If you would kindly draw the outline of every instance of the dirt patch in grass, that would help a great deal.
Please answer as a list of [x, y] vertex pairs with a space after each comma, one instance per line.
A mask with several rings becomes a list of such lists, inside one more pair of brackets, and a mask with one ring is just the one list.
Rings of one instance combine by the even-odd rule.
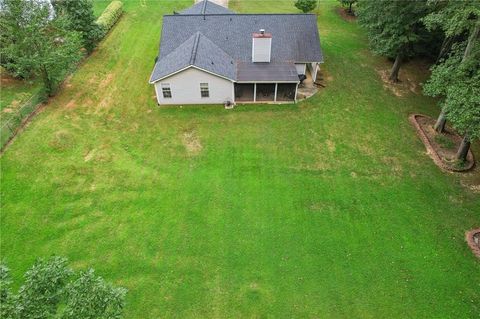
[[335, 144], [334, 142], [330, 140], [326, 140], [326, 143], [328, 151], [332, 153], [335, 152], [336, 146], [335, 148]]
[[72, 109], [76, 108], [77, 105], [75, 100], [71, 99], [73, 100], [71, 100], [66, 104], [66, 108], [68, 109]]
[[340, 16], [345, 20], [351, 22], [351, 21], [355, 21], [357, 17], [356, 16], [351, 14], [348, 12], [348, 8], [338, 7], [337, 11]]
[[74, 144], [74, 140], [72, 134], [69, 132], [65, 130], [59, 130], [54, 133], [52, 138], [49, 143], [50, 147], [58, 151], [64, 151], [68, 149]]
[[5, 69], [1, 68], [0, 69], [0, 84], [3, 86], [10, 85], [21, 84], [22, 82], [22, 81], [15, 78], [10, 75]]
[[444, 170], [457, 172], [470, 170], [474, 165], [474, 157], [471, 148], [467, 157], [467, 161], [464, 164], [454, 159], [463, 138], [451, 129], [448, 125], [443, 133], [437, 133], [434, 129], [435, 120], [429, 117], [422, 115], [410, 115], [410, 120], [416, 129], [427, 150], [427, 152], [437, 165]]
[[182, 134], [182, 142], [186, 149], [188, 154], [191, 156], [195, 156], [199, 154], [202, 151], [203, 147], [199, 138], [195, 130], [190, 130], [188, 131], [184, 131]]
[[466, 232], [466, 240], [468, 245], [475, 255], [479, 258], [480, 258], [480, 228], [476, 229], [474, 229], [470, 231]]
[[107, 87], [112, 81], [114, 77], [114, 74], [112, 73], [110, 73], [105, 76], [105, 77], [100, 83], [99, 87], [102, 88], [102, 89]]
[[383, 157], [382, 158], [382, 162], [389, 166], [392, 170], [393, 173], [397, 175], [401, 175], [403, 172], [403, 167], [401, 162], [398, 158], [389, 156], [385, 156]]
[[96, 151], [95, 149], [91, 149], [93, 150], [88, 151], [86, 155], [84, 157], [84, 161], [87, 162], [91, 160], [94, 156]]
[[403, 64], [399, 72], [399, 82], [393, 83], [389, 80], [390, 72], [390, 68], [393, 62], [390, 62], [386, 65], [376, 68], [376, 70], [382, 80], [384, 88], [392, 92], [396, 97], [401, 97], [411, 93], [417, 94], [421, 94], [422, 90], [421, 84], [425, 81], [429, 73], [429, 62], [422, 60], [414, 60]]
[[382, 80], [384, 88], [392, 92], [396, 97], [401, 97], [409, 93], [409, 92], [418, 93], [418, 85], [413, 82], [409, 77], [404, 75], [398, 82], [394, 83], [389, 80], [390, 70], [380, 70], [376, 70]]

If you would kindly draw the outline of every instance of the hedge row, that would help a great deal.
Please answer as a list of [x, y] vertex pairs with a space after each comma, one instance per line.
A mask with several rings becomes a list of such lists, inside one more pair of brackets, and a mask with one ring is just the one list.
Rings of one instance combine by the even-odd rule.
[[107, 7], [103, 12], [96, 22], [101, 28], [103, 33], [103, 36], [111, 29], [121, 16], [123, 12], [123, 4], [121, 1], [115, 0], [113, 0]]

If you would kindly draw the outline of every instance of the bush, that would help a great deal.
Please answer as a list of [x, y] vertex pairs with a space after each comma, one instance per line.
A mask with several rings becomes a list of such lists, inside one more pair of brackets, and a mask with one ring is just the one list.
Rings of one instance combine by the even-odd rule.
[[113, 0], [107, 7], [101, 15], [96, 22], [102, 30], [102, 37], [105, 36], [107, 32], [111, 29], [121, 16], [123, 12], [123, 3], [117, 0]]
[[294, 5], [297, 8], [305, 13], [309, 12], [316, 8], [317, 4], [317, 0], [297, 0]]
[[0, 317], [7, 319], [17, 318], [28, 319], [57, 318], [70, 319], [113, 318], [118, 319], [123, 318], [122, 314], [125, 304], [126, 289], [112, 286], [101, 277], [96, 275], [92, 269], [82, 272], [76, 272], [67, 266], [67, 259], [54, 256], [47, 260], [39, 259], [24, 275], [24, 284], [15, 292], [12, 288], [13, 283], [9, 268], [0, 262]]

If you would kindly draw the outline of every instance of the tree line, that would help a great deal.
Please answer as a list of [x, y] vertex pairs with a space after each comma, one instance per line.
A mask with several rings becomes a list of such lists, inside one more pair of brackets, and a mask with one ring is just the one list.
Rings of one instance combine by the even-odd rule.
[[414, 57], [434, 55], [434, 63], [430, 77], [424, 86], [424, 94], [438, 98], [441, 111], [434, 129], [440, 133], [444, 131], [447, 120], [464, 137], [456, 156], [457, 161], [465, 161], [472, 141], [480, 139], [480, 1], [436, 0], [397, 1], [377, 0], [358, 0], [356, 7], [359, 22], [367, 32], [372, 50], [378, 54], [392, 59], [393, 63], [390, 73], [389, 80], [394, 83], [399, 81], [399, 71], [403, 62]]
[[25, 79], [38, 76], [42, 79], [46, 92], [50, 97], [54, 94], [56, 87], [63, 79], [67, 72], [73, 70], [84, 55], [91, 53], [103, 35], [101, 27], [95, 23], [92, 0], [0, 0], [0, 59], [0, 65], [16, 78]]

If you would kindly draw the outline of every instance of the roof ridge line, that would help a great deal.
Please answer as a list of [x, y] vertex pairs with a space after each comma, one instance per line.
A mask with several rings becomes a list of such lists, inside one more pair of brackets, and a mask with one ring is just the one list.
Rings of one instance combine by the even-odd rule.
[[164, 17], [183, 16], [204, 16], [202, 15], [211, 16], [233, 16], [237, 15], [238, 16], [244, 15], [256, 16], [254, 15], [260, 16], [279, 15], [283, 15], [283, 16], [287, 15], [300, 16], [315, 16], [315, 14], [309, 13], [200, 13], [202, 14], [194, 13], [187, 14], [189, 13], [185, 14], [167, 14], [163, 15]]
[[197, 32], [195, 37], [193, 46], [190, 61], [190, 65], [194, 65], [196, 57], [198, 46], [200, 36], [200, 32]]
[[208, 0], [204, 0], [203, 6], [202, 9], [201, 14], [205, 15], [206, 11], [206, 8]]
[[221, 47], [205, 35], [203, 33], [197, 32], [200, 34], [208, 41], [209, 41], [217, 48], [230, 58], [234, 63], [235, 59]]

